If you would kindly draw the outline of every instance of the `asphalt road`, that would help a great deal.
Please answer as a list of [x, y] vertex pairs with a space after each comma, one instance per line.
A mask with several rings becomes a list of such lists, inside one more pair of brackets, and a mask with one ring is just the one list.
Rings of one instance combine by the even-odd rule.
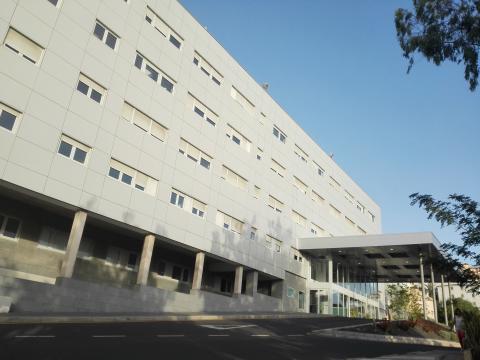
[[40, 325], [16, 324], [0, 325], [0, 360], [18, 359], [48, 360], [59, 359], [65, 360], [76, 359], [88, 360], [99, 359], [127, 359], [131, 360], [154, 359], [229, 359], [233, 360], [248, 359], [276, 360], [285, 359], [330, 359], [373, 358], [384, 356], [398, 355], [397, 359], [413, 359], [412, 352], [432, 351], [436, 348], [426, 346], [382, 343], [334, 338], [315, 335], [314, 330], [338, 327], [365, 322], [361, 320], [334, 318], [306, 318], [302, 319], [201, 321], [195, 322], [163, 322], [96, 324], [56, 324]]

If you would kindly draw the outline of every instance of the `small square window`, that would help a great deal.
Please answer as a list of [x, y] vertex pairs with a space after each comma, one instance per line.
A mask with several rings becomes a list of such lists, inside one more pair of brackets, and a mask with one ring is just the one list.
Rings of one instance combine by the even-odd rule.
[[77, 161], [81, 163], [84, 163], [86, 159], [87, 152], [84, 151], [84, 150], [77, 148], [75, 151], [75, 153], [73, 158], [76, 162]]
[[172, 83], [164, 77], [162, 77], [161, 83], [161, 87], [165, 88], [169, 93], [173, 92], [173, 83]]
[[178, 206], [181, 208], [183, 208], [184, 202], [184, 198], [183, 196], [179, 196], [178, 202]]
[[133, 179], [131, 178], [133, 177], [127, 174], [122, 174], [121, 181], [129, 185], [131, 185]]
[[105, 32], [105, 28], [101, 25], [98, 23], [96, 23], [94, 31], [94, 34], [98, 39], [103, 40], [103, 39]]
[[7, 237], [14, 238], [16, 237], [19, 229], [20, 224], [19, 220], [11, 218], [8, 218], [7, 221], [3, 235]]
[[172, 35], [170, 35], [169, 41], [176, 47], [177, 47], [179, 50], [181, 46], [181, 42]]
[[136, 56], [135, 62], [135, 66], [139, 69], [141, 69], [143, 61], [143, 59], [138, 53]]
[[200, 165], [206, 168], [206, 169], [210, 169], [210, 162], [206, 160], [203, 158], [201, 158], [200, 161]]
[[86, 95], [88, 94], [89, 87], [87, 86], [89, 85], [87, 85], [81, 81], [79, 81], [77, 86], [77, 90], [78, 90], [82, 93]]
[[113, 35], [110, 33], [108, 33], [106, 39], [106, 45], [113, 49], [115, 49], [116, 43], [117, 42], [117, 38]]
[[194, 64], [197, 65], [199, 64], [199, 60], [196, 58], [194, 58], [193, 61]]
[[170, 203], [175, 205], [176, 204], [177, 194], [173, 192], [171, 194]]
[[111, 167], [109, 171], [109, 176], [116, 179], [119, 179], [120, 173], [120, 171]]
[[92, 89], [91, 96], [90, 95], [91, 99], [92, 99], [97, 102], [100, 103], [101, 101], [102, 96], [100, 92], [99, 92], [94, 89]]
[[199, 115], [199, 116], [204, 117], [205, 113], [204, 115], [204, 112], [197, 107], [195, 105], [194, 110], [194, 112]]
[[16, 116], [5, 110], [2, 110], [0, 114], [0, 127], [2, 127], [10, 131], [12, 131], [15, 123], [16, 117]]
[[148, 76], [155, 81], [158, 81], [158, 75], [159, 75], [157, 71], [152, 68], [152, 67], [147, 64], [146, 65], [145, 70], [146, 68], [147, 76]]
[[72, 149], [72, 145], [67, 143], [68, 142], [62, 141], [61, 142], [58, 152], [63, 155], [67, 157], [70, 157]]

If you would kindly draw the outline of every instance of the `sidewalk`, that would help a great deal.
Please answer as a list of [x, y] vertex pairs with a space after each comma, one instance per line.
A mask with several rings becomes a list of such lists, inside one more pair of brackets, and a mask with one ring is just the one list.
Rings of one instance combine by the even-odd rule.
[[166, 313], [162, 314], [156, 313], [135, 313], [129, 314], [121, 313], [98, 313], [94, 314], [90, 313], [11, 313], [7, 314], [0, 314], [0, 324], [40, 324], [69, 323], [108, 323], [131, 322], [147, 322], [170, 321], [210, 321], [233, 320], [272, 319], [307, 318], [332, 317], [327, 315], [322, 315], [299, 313]]

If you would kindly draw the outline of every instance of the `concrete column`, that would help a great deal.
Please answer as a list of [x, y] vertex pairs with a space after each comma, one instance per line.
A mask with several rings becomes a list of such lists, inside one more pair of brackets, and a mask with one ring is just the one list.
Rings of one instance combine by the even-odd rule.
[[444, 277], [445, 276], [441, 275], [441, 281], [442, 297], [444, 312], [444, 321], [445, 325], [448, 325], [448, 320], [447, 313], [448, 311], [446, 305], [446, 300], [444, 286]]
[[205, 253], [201, 252], [200, 252], [196, 254], [196, 258], [194, 271], [192, 287], [192, 290], [200, 290], [201, 288], [203, 272], [205, 256]]
[[148, 277], [151, 261], [154, 245], [155, 240], [155, 236], [151, 234], [145, 235], [144, 242], [140, 262], [139, 266], [139, 270], [137, 274], [137, 285], [146, 285], [147, 283]]
[[317, 306], [316, 304], [317, 310], [317, 314], [320, 314], [321, 313], [320, 296], [320, 290], [317, 290], [316, 292], [317, 302]]
[[435, 322], [438, 322], [437, 306], [436, 302], [435, 289], [435, 285], [433, 268], [433, 264], [430, 264], [430, 274], [431, 278], [432, 294], [433, 302], [434, 318]]
[[251, 271], [247, 273], [246, 274], [246, 295], [252, 296], [255, 297], [257, 293], [258, 281], [258, 272], [256, 271]]
[[333, 262], [330, 258], [328, 261], [328, 283], [331, 284], [333, 283]]
[[77, 211], [75, 214], [70, 233], [69, 237], [66, 251], [61, 267], [60, 273], [60, 277], [71, 278], [72, 276], [78, 251], [83, 233], [84, 228], [86, 221], [87, 213], [83, 211]]
[[423, 316], [425, 320], [426, 318], [426, 313], [425, 294], [424, 273], [423, 264], [423, 256], [420, 256], [420, 268], [421, 286], [422, 298], [423, 312]]
[[451, 292], [450, 283], [449, 279], [447, 283], [448, 289], [448, 293], [450, 301], [451, 317], [451, 321], [454, 322], [454, 313], [453, 298]]
[[238, 296], [241, 295], [242, 286], [243, 274], [243, 266], [240, 265], [236, 267], [235, 272], [234, 289], [234, 293], [233, 291], [234, 296]]

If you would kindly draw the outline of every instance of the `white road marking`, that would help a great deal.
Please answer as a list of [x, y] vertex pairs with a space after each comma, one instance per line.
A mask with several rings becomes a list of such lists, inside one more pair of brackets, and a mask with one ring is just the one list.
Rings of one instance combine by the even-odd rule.
[[92, 335], [93, 338], [122, 338], [126, 337], [126, 335]]
[[186, 335], [180, 334], [159, 334], [155, 336], [158, 336], [156, 337], [163, 338], [172, 338], [179, 337], [183, 337]]
[[268, 337], [271, 335], [267, 334], [253, 334], [250, 336], [255, 337]]
[[199, 325], [199, 326], [208, 328], [212, 329], [221, 330], [227, 330], [243, 328], [252, 327], [257, 326], [252, 324], [250, 325]]
[[227, 337], [231, 335], [225, 334], [208, 334], [209, 337]]
[[55, 335], [15, 335], [15, 338], [54, 338], [57, 336]]

